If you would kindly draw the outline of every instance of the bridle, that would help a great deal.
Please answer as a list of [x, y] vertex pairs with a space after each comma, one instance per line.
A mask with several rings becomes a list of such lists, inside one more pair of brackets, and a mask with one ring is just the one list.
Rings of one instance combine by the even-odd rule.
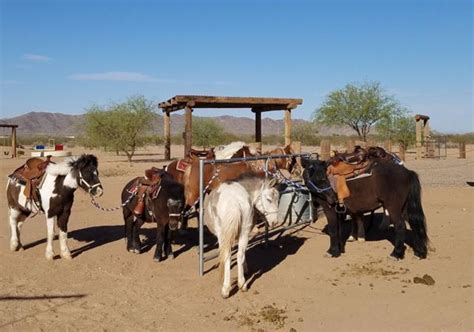
[[86, 186], [87, 187], [87, 191], [90, 195], [92, 191], [92, 190], [96, 188], [97, 187], [101, 186], [100, 180], [98, 183], [97, 183], [93, 185], [90, 185], [84, 178], [81, 171], [79, 169], [79, 184], [82, 185], [82, 184]]
[[265, 185], [266, 184], [265, 181], [262, 184], [262, 186], [260, 192], [260, 200], [262, 207], [262, 209], [265, 211], [259, 211], [265, 216], [273, 214], [278, 214], [278, 209], [274, 211], [267, 211], [265, 207], [265, 203], [263, 197], [263, 193]]

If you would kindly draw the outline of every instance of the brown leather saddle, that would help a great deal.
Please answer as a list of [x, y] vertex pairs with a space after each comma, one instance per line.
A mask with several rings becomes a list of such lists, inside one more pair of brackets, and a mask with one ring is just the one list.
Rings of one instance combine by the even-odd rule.
[[28, 159], [25, 163], [14, 171], [9, 177], [16, 180], [21, 184], [25, 186], [24, 192], [23, 192], [27, 199], [28, 200], [32, 200], [38, 206], [40, 206], [39, 186], [44, 176], [46, 169], [49, 164], [54, 162], [50, 161], [51, 156], [49, 156], [44, 160], [36, 157]]
[[135, 193], [137, 195], [138, 199], [136, 204], [132, 211], [135, 215], [140, 216], [144, 213], [145, 203], [146, 198], [154, 199], [158, 196], [161, 189], [161, 179], [169, 174], [165, 170], [153, 167], [150, 169], [145, 170], [145, 176], [137, 178], [133, 185], [127, 190], [131, 193]]

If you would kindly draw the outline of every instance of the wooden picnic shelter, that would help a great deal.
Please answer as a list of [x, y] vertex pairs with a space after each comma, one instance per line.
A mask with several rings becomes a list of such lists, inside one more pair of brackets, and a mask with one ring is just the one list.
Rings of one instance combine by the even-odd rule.
[[11, 130], [11, 154], [12, 158], [16, 158], [17, 156], [17, 152], [16, 145], [17, 147], [16, 138], [16, 130], [18, 127], [18, 125], [14, 124], [0, 124], [0, 128], [11, 128], [12, 132]]
[[187, 95], [177, 95], [166, 101], [159, 103], [159, 107], [163, 110], [164, 128], [165, 152], [165, 159], [171, 159], [171, 150], [170, 115], [173, 112], [185, 109], [185, 128], [184, 135], [185, 155], [189, 152], [192, 146], [192, 113], [193, 109], [202, 108], [246, 108], [251, 110], [255, 115], [255, 140], [261, 149], [262, 136], [261, 125], [261, 116], [262, 112], [275, 111], [284, 111], [284, 129], [285, 145], [291, 144], [291, 111], [303, 103], [303, 99], [287, 98], [240, 97], [207, 96]]

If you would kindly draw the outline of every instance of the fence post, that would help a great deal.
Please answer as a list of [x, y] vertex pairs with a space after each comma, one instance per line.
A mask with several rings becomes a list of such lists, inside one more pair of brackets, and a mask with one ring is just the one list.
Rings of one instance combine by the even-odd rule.
[[392, 144], [391, 140], [385, 140], [383, 144], [384, 149], [388, 152], [391, 152], [392, 150]]
[[459, 158], [462, 159], [466, 159], [466, 143], [464, 142], [459, 142]]
[[353, 139], [349, 139], [348, 141], [347, 139], [346, 146], [347, 152], [352, 152], [354, 150], [355, 144], [355, 140]]
[[331, 145], [329, 141], [330, 140], [322, 140], [320, 144], [320, 157], [322, 160], [326, 160], [330, 158]]
[[403, 144], [401, 143], [399, 143], [399, 156], [402, 161], [405, 161], [405, 148]]

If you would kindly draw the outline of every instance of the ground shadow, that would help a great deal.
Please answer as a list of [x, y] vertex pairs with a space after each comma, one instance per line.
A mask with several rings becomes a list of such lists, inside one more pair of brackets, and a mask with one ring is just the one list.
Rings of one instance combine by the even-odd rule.
[[[22, 244], [22, 248], [25, 250], [27, 250], [36, 246], [47, 242], [47, 238], [44, 238], [37, 240], [27, 244]], [[55, 235], [53, 239], [54, 240], [58, 240], [58, 235]]]
[[95, 226], [81, 229], [70, 232], [68, 237], [76, 240], [82, 242], [88, 242], [83, 247], [78, 248], [71, 251], [72, 256], [75, 257], [85, 252], [103, 245], [114, 242], [123, 238], [124, 238], [124, 225], [108, 225], [106, 226]]
[[42, 300], [61, 299], [82, 298], [88, 296], [85, 294], [75, 294], [71, 295], [52, 295], [30, 296], [0, 296], [0, 301], [13, 301], [15, 300], [20, 301], [27, 300], [25, 301], [38, 300]]

